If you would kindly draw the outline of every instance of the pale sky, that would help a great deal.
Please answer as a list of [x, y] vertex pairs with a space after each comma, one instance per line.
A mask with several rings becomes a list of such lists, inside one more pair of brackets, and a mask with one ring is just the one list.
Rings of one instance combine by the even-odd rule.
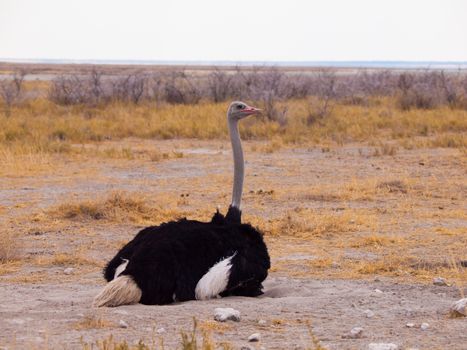
[[467, 61], [467, 0], [289, 0], [285, 1], [263, 0], [127, 0], [0, 0], [0, 58], [34, 59], [38, 58], [61, 59], [173, 60], [286, 61], [364, 60]]

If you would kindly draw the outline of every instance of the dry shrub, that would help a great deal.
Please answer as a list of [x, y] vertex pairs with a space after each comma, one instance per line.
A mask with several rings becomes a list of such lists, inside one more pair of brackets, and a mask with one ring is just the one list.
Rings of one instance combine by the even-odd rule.
[[383, 156], [387, 155], [391, 156], [395, 156], [398, 150], [398, 148], [396, 145], [387, 143], [384, 143], [380, 145], [380, 147], [374, 149], [373, 156], [377, 157], [378, 156]]
[[81, 340], [81, 344], [82, 350], [149, 350], [158, 349], [153, 344], [147, 346], [141, 338], [136, 344], [132, 345], [125, 340], [121, 340], [115, 339], [112, 334], [105, 338], [97, 341], [88, 343]]
[[72, 326], [76, 330], [83, 330], [98, 329], [114, 327], [115, 326], [113, 322], [104, 319], [100, 317], [92, 316], [85, 316], [83, 320], [77, 322]]
[[5, 109], [5, 114], [10, 117], [11, 109], [12, 105], [16, 104], [22, 99], [24, 80], [26, 73], [25, 71], [19, 71], [15, 72], [11, 79], [0, 79], [0, 96], [2, 99]]
[[296, 210], [290, 211], [280, 219], [265, 225], [265, 231], [273, 235], [288, 235], [305, 238], [312, 236], [330, 237], [336, 234], [340, 234], [358, 231], [362, 226], [371, 227], [374, 223], [374, 217], [351, 210], [333, 213], [320, 212], [308, 209], [297, 208]]
[[337, 77], [334, 71], [330, 70], [321, 70], [318, 75], [314, 92], [314, 96], [318, 98], [311, 99], [308, 107], [307, 124], [312, 125], [320, 122], [331, 115], [333, 109], [338, 95]]
[[[320, 69], [311, 73], [289, 72], [276, 67], [238, 67], [234, 70], [223, 67], [214, 67], [206, 74], [180, 68], [150, 72], [141, 67], [131, 70], [109, 71], [104, 67], [95, 66], [87, 69], [58, 76], [51, 82], [48, 96], [50, 100], [61, 105], [83, 104], [91, 107], [116, 101], [138, 103], [145, 101], [154, 101], [175, 104], [196, 104], [202, 101], [222, 102], [231, 99], [243, 99], [263, 102], [268, 106], [273, 101], [271, 113], [264, 113], [280, 122], [286, 123], [285, 114], [275, 106], [275, 102], [293, 99], [303, 99], [313, 96], [323, 103], [311, 105], [308, 122], [312, 124], [327, 116], [338, 101], [348, 105], [370, 106], [371, 98], [397, 96], [399, 107], [404, 110], [414, 109], [430, 109], [442, 105], [461, 109], [467, 106], [466, 74], [460, 71], [456, 73], [431, 70], [413, 73], [395, 73], [388, 70], [378, 70], [374, 71], [360, 70], [355, 74], [337, 74], [333, 69]], [[0, 81], [0, 91], [4, 96], [3, 100], [8, 104], [15, 99], [21, 89], [22, 75], [15, 74], [13, 82], [7, 86]]]
[[413, 108], [422, 109], [431, 109], [442, 105], [446, 105], [452, 108], [463, 108], [467, 91], [465, 88], [465, 77], [459, 74], [446, 74], [442, 71], [428, 71], [423, 73], [403, 73], [399, 75], [397, 86], [398, 88], [398, 105], [403, 110], [409, 110]]
[[172, 215], [172, 219], [177, 217], [173, 211], [150, 205], [145, 196], [137, 193], [129, 193], [118, 191], [110, 193], [106, 198], [99, 200], [88, 200], [77, 203], [69, 203], [63, 204], [50, 211], [52, 215], [67, 219], [82, 220], [103, 220], [117, 222], [128, 222], [139, 223], [154, 222]]
[[445, 135], [440, 135], [435, 137], [434, 139], [430, 140], [429, 145], [433, 147], [452, 148], [466, 149], [467, 147], [467, 137], [463, 134], [443, 134]]
[[83, 252], [77, 251], [73, 253], [57, 253], [51, 257], [44, 257], [46, 256], [38, 257], [35, 261], [35, 263], [40, 266], [46, 266], [50, 265], [57, 266], [87, 266], [85, 265], [94, 266], [100, 266], [100, 263], [89, 258], [83, 255]]
[[0, 263], [4, 263], [12, 261], [18, 259], [19, 256], [20, 244], [18, 240], [18, 234], [7, 230], [2, 230], [0, 233]]
[[378, 274], [387, 273], [393, 275], [399, 276], [401, 275], [408, 274], [413, 271], [410, 266], [413, 259], [406, 257], [402, 257], [398, 255], [394, 254], [390, 254], [375, 261], [362, 261], [355, 263], [355, 270], [362, 274]]
[[392, 245], [396, 245], [401, 246], [406, 243], [405, 239], [401, 237], [391, 236], [387, 236], [378, 234], [374, 234], [369, 236], [359, 238], [352, 242], [350, 246], [354, 248], [365, 247], [371, 247], [378, 248]]
[[376, 187], [378, 189], [382, 189], [392, 193], [404, 193], [404, 194], [408, 192], [407, 184], [402, 181], [398, 180], [393, 180], [395, 181], [389, 181], [379, 182]]
[[330, 202], [339, 201], [369, 201], [373, 200], [376, 194], [376, 180], [374, 179], [361, 180], [353, 179], [352, 181], [341, 184], [321, 184], [310, 188], [304, 193], [303, 198], [308, 201]]

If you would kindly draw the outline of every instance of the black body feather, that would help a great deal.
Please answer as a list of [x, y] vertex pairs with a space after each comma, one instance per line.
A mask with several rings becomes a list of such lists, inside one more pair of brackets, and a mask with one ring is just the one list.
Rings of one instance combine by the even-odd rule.
[[222, 296], [232, 295], [255, 296], [262, 294], [262, 283], [267, 276], [270, 263], [268, 252], [261, 233], [250, 225], [240, 223], [241, 213], [238, 209], [231, 207], [226, 217], [218, 212], [213, 216], [211, 222], [202, 222], [184, 219], [146, 228], [140, 231], [133, 240], [124, 246], [108, 264], [104, 271], [104, 276], [108, 282], [114, 278], [115, 270], [126, 258], [129, 262], [122, 274], [131, 276], [142, 291], [141, 304], [167, 304], [176, 301], [195, 300], [195, 289], [198, 282], [205, 273], [214, 265], [221, 260], [234, 255], [231, 261], [230, 274], [227, 287]]

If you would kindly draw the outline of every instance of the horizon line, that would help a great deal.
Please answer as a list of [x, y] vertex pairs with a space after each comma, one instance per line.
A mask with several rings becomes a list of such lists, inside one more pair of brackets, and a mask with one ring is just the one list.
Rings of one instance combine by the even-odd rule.
[[335, 67], [363, 67], [367, 66], [371, 67], [386, 66], [399, 67], [410, 66], [418, 68], [443, 65], [454, 66], [467, 66], [467, 60], [463, 61], [449, 60], [289, 60], [278, 61], [274, 60], [242, 60], [238, 61], [232, 60], [170, 60], [148, 59], [75, 59], [65, 58], [61, 59], [55, 58], [16, 58], [0, 57], [0, 63], [25, 63], [48, 64], [91, 64], [114, 65], [172, 65], [177, 66], [181, 65], [194, 66], [208, 66], [212, 65], [227, 66], [252, 66], [256, 65], [271, 66], [275, 65], [280, 66], [317, 67], [329, 65]]

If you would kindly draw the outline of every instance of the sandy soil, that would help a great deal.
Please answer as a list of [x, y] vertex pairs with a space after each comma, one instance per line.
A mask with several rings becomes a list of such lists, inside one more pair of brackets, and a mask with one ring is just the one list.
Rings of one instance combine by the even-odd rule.
[[[453, 288], [389, 283], [384, 281], [302, 280], [272, 277], [266, 282], [266, 294], [259, 298], [232, 297], [202, 302], [195, 301], [165, 306], [153, 306], [135, 305], [108, 309], [92, 310], [89, 305], [100, 287], [95, 284], [79, 283], [20, 285], [2, 285], [1, 325], [2, 333], [1, 341], [8, 343], [15, 334], [17, 349], [35, 345], [40, 348], [46, 341], [51, 348], [81, 348], [80, 338], [89, 343], [112, 334], [117, 338], [126, 339], [135, 343], [142, 338], [146, 344], [151, 344], [153, 337], [162, 338], [168, 349], [176, 348], [180, 341], [179, 336], [180, 329], [191, 330], [192, 318], [196, 316], [199, 321], [212, 320], [215, 307], [233, 307], [241, 312], [241, 320], [238, 324], [229, 321], [227, 329], [214, 336], [217, 340], [228, 341], [237, 348], [247, 344], [249, 334], [260, 332], [263, 340], [257, 347], [263, 346], [268, 349], [282, 349], [307, 348], [311, 344], [308, 321], [315, 335], [327, 349], [365, 349], [370, 342], [391, 342], [406, 348], [413, 347], [421, 349], [464, 349], [467, 339], [465, 319], [450, 319], [446, 317], [446, 310], [459, 293]], [[74, 330], [72, 325], [91, 315], [98, 315], [114, 323], [109, 329]], [[341, 338], [353, 327], [363, 327], [362, 339], [349, 339]], [[99, 280], [99, 275], [95, 273], [83, 276], [83, 280]], [[125, 329], [117, 328], [120, 320], [127, 322], [129, 327]], [[424, 332], [419, 326], [426, 321], [431, 327]], [[372, 310], [375, 315], [370, 318], [366, 317], [364, 310]], [[167, 332], [161, 335], [154, 331], [163, 327]], [[407, 323], [415, 323], [414, 329], [406, 327]], [[267, 321], [265, 325], [257, 324], [260, 319]], [[382, 293], [374, 292], [378, 288]]]
[[[394, 156], [372, 156], [372, 147], [356, 145], [328, 150], [314, 149], [282, 149], [269, 153], [260, 152], [262, 143], [247, 143], [248, 159], [244, 205], [245, 217], [260, 217], [270, 221], [298, 208], [334, 213], [352, 209], [377, 213], [378, 226], [363, 224], [345, 234], [326, 237], [291, 236], [265, 236], [271, 251], [273, 268], [265, 286], [265, 295], [256, 299], [235, 297], [200, 302], [196, 301], [165, 306], [137, 305], [95, 310], [89, 305], [104, 283], [100, 271], [119, 245], [132, 237], [141, 225], [124, 223], [46, 219], [49, 208], [65, 202], [98, 198], [113, 190], [139, 191], [156, 196], [190, 194], [189, 199], [182, 200], [179, 207], [193, 218], [202, 219], [207, 208], [228, 202], [230, 191], [230, 156], [223, 142], [174, 141], [146, 142], [128, 140], [125, 145], [142, 152], [149, 147], [157, 146], [161, 150], [183, 152], [184, 157], [155, 163], [145, 159], [121, 160], [72, 160], [21, 176], [2, 176], [0, 191], [0, 225], [22, 233], [22, 260], [5, 266], [0, 274], [0, 348], [12, 349], [47, 348], [82, 349], [84, 343], [92, 343], [110, 336], [135, 344], [141, 339], [147, 344], [163, 342], [167, 350], [180, 346], [180, 330], [191, 331], [194, 316], [202, 327], [211, 328], [212, 336], [217, 342], [229, 342], [235, 349], [248, 344], [246, 340], [251, 333], [261, 332], [262, 342], [249, 345], [259, 349], [300, 349], [313, 348], [311, 337], [315, 337], [327, 349], [366, 349], [371, 342], [391, 342], [399, 345], [401, 349], [467, 349], [467, 319], [448, 317], [448, 306], [465, 292], [465, 268], [457, 271], [458, 282], [449, 279], [451, 286], [433, 286], [430, 279], [439, 273], [434, 268], [421, 277], [394, 273], [347, 273], [346, 263], [371, 262], [390, 250], [418, 256], [423, 261], [442, 265], [452, 248], [456, 248], [455, 259], [467, 258], [465, 217], [459, 213], [466, 209], [465, 156], [458, 150], [422, 150], [400, 151]], [[389, 193], [369, 199], [345, 199], [306, 193], [306, 189], [323, 185], [325, 195], [329, 186], [340, 186], [356, 179], [405, 180], [410, 186], [409, 193]], [[360, 247], [348, 244], [375, 230], [381, 234], [402, 237], [408, 242], [406, 246]], [[241, 311], [241, 322], [218, 325], [212, 320], [215, 307], [232, 307]], [[55, 264], [49, 260], [60, 253], [78, 254], [86, 256], [88, 262]], [[363, 327], [363, 336], [359, 339], [349, 339], [344, 336], [354, 327]], [[106, 320], [104, 325], [88, 328], [80, 326], [90, 318]], [[333, 259], [333, 263], [322, 267], [312, 263], [324, 255]], [[436, 235], [435, 230], [441, 227], [456, 234]], [[119, 328], [120, 319], [129, 324], [128, 328]], [[430, 324], [426, 331], [419, 329], [422, 322]], [[371, 310], [375, 315], [367, 318], [365, 310]], [[63, 273], [69, 267], [74, 268], [70, 274]], [[406, 323], [415, 323], [413, 328], [406, 327]], [[156, 332], [163, 327], [166, 333]]]

